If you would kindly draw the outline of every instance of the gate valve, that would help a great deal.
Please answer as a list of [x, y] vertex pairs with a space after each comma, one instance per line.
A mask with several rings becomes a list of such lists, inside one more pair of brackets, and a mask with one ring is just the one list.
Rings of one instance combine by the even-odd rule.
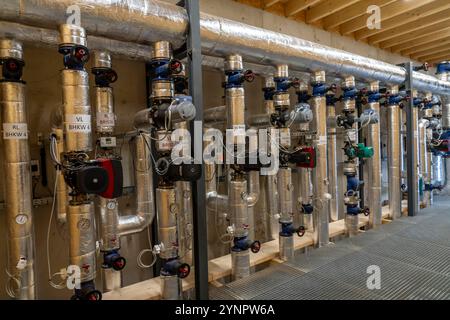
[[419, 66], [415, 66], [413, 69], [415, 71], [426, 71], [426, 73], [429, 69], [429, 65], [428, 62], [424, 62], [423, 64]]
[[302, 204], [302, 209], [301, 207], [302, 213], [307, 214], [311, 214], [313, 211], [314, 207], [310, 204]]
[[23, 60], [21, 60], [13, 58], [8, 58], [6, 59], [0, 59], [0, 63], [2, 66], [2, 74], [4, 79], [8, 81], [20, 81], [20, 80], [22, 76], [22, 71], [25, 64]]
[[303, 237], [306, 231], [306, 228], [303, 226], [301, 226], [297, 228], [296, 232], [299, 237]]
[[94, 301], [98, 301], [102, 300], [102, 293], [99, 291], [95, 289], [95, 286], [93, 281], [89, 281], [87, 282], [81, 283], [81, 288], [79, 289], [75, 289], [75, 293], [71, 298], [71, 300], [83, 300]]
[[59, 47], [59, 52], [64, 55], [63, 61], [66, 68], [72, 69], [79, 70], [83, 69], [85, 63], [89, 60], [90, 54], [88, 48], [84, 46], [78, 45], [63, 45]]
[[182, 62], [176, 59], [172, 59], [169, 63], [169, 66], [170, 74], [175, 75], [181, 73], [183, 70], [183, 66]]
[[242, 86], [243, 82], [248, 81], [246, 82], [251, 82], [255, 79], [255, 75], [253, 71], [251, 70], [248, 70], [244, 71], [232, 71], [226, 72], [227, 77], [226, 82], [223, 83], [223, 87], [228, 88], [238, 87]]
[[186, 263], [183, 263], [178, 266], [177, 271], [176, 273], [179, 278], [183, 279], [187, 277], [190, 273], [190, 265]]
[[353, 115], [347, 114], [349, 115], [338, 115], [336, 118], [336, 125], [339, 127], [346, 129], [351, 129], [356, 121], [356, 119]]
[[261, 244], [260, 241], [256, 240], [250, 245], [250, 251], [251, 249], [252, 253], [256, 253], [255, 254], [259, 252], [261, 248]]
[[119, 254], [116, 250], [115, 250], [104, 253], [103, 262], [103, 267], [109, 268], [113, 268], [114, 270], [119, 271], [124, 269], [126, 265], [126, 259]]
[[370, 211], [369, 207], [365, 207], [361, 209], [361, 213], [365, 215], [363, 216], [368, 216], [370, 215]]
[[118, 77], [117, 73], [112, 69], [110, 68], [99, 67], [95, 68], [92, 68], [92, 72], [95, 78], [95, 82], [96, 86], [103, 87], [105, 87], [110, 86], [108, 85], [117, 81]]

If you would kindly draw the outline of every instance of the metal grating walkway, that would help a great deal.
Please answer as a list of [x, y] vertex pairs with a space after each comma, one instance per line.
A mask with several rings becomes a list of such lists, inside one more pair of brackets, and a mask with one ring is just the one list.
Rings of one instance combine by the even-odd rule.
[[[219, 288], [210, 288], [210, 299], [259, 299], [263, 300], [308, 299], [348, 300], [385, 299], [441, 299], [450, 300], [450, 201], [437, 200], [432, 208], [422, 209], [417, 217], [405, 217], [381, 226], [375, 230], [370, 230], [354, 238], [341, 240], [322, 248], [309, 250], [305, 253], [297, 253], [292, 261], [269, 267], [248, 277], [225, 285]], [[369, 290], [366, 284], [369, 275], [366, 268], [371, 265], [380, 266], [381, 276], [381, 290]]]

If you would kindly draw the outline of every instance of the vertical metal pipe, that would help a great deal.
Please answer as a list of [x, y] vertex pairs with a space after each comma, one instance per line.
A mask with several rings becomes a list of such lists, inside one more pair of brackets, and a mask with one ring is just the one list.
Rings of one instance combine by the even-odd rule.
[[[328, 193], [327, 162], [327, 141], [326, 118], [326, 98], [323, 96], [316, 96], [312, 98], [313, 119], [312, 123], [312, 130], [315, 130], [316, 134], [313, 142], [315, 147], [317, 159], [318, 159], [317, 165], [313, 170], [313, 175], [312, 179], [313, 183], [313, 196], [314, 194], [313, 204], [315, 208], [313, 212], [314, 236], [314, 244], [319, 247], [329, 244], [329, 213], [328, 206], [329, 204], [326, 195]], [[316, 82], [321, 81], [325, 82], [325, 72], [317, 72], [314, 76]]]
[[[417, 155], [418, 145], [418, 109], [414, 104], [414, 99], [410, 98], [406, 104], [406, 111], [407, 119], [406, 123], [407, 131], [406, 135], [407, 163], [407, 170], [408, 202], [408, 216], [415, 216], [417, 213], [419, 208], [418, 177]], [[409, 61], [406, 65], [406, 78], [405, 85], [407, 93], [411, 96], [414, 96], [414, 91], [412, 87], [413, 83], [413, 64]]]
[[[67, 220], [67, 212], [68, 198], [67, 185], [64, 176], [60, 170], [58, 169], [56, 179], [58, 179], [57, 184], [56, 207], [57, 221], [61, 224], [65, 224]], [[57, 160], [61, 162], [62, 161], [61, 156], [64, 152], [64, 142], [63, 129], [52, 127], [52, 133], [55, 134], [57, 141], [57, 148], [58, 152], [57, 156]]]
[[[0, 82], [0, 107], [2, 119], [4, 162], [4, 178], [6, 182], [5, 189], [5, 195], [7, 242], [7, 292], [11, 298], [26, 300], [36, 298], [34, 257], [33, 220], [31, 182], [30, 155], [28, 138], [27, 115], [25, 101], [25, 85], [20, 81], [10, 81], [6, 78]], [[0, 58], [12, 58], [22, 61], [22, 45], [14, 40], [0, 40]]]
[[419, 156], [420, 170], [422, 181], [422, 191], [423, 189], [422, 203], [424, 207], [428, 207], [430, 204], [430, 191], [425, 190], [424, 186], [431, 183], [428, 163], [427, 150], [427, 139], [426, 132], [429, 121], [425, 119], [420, 119], [418, 128], [419, 130], [419, 134], [418, 138], [419, 142]]
[[[380, 122], [376, 122], [368, 126], [368, 145], [372, 146], [374, 152], [373, 157], [366, 160], [368, 165], [368, 181], [367, 188], [369, 201], [368, 202], [370, 212], [369, 223], [372, 228], [381, 224], [382, 220], [381, 191], [381, 177], [382, 173], [381, 168], [381, 155], [380, 132]], [[380, 114], [380, 106], [379, 102], [369, 103], [369, 108], [373, 110], [378, 114]]]
[[[280, 208], [280, 214], [279, 223], [293, 223], [293, 203], [294, 199], [292, 179], [291, 168], [287, 167], [283, 167], [278, 170], [277, 175], [277, 182], [279, 198]], [[294, 255], [294, 242], [293, 235], [285, 236], [280, 232], [279, 236], [279, 240], [280, 258], [283, 260], [287, 260], [291, 259]]]
[[394, 104], [387, 107], [388, 129], [388, 149], [389, 183], [389, 203], [390, 215], [393, 220], [401, 216], [401, 173], [400, 168], [401, 164], [400, 137], [400, 109], [398, 104]]
[[[328, 171], [329, 187], [328, 192], [330, 193], [331, 197], [329, 205], [330, 215], [331, 221], [338, 221], [338, 202], [340, 199], [337, 176], [337, 145], [336, 126], [328, 125], [327, 136], [327, 153], [328, 157], [327, 161], [328, 165]], [[335, 123], [336, 113], [335, 106], [330, 104], [327, 108], [327, 115], [328, 123]]]

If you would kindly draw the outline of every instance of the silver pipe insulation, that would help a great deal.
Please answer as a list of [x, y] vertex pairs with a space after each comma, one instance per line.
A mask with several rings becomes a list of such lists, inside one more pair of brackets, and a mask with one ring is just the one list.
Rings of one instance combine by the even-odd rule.
[[[313, 97], [312, 100], [313, 120], [311, 123], [311, 129], [316, 132], [316, 135], [313, 142], [316, 152], [317, 165], [312, 171], [313, 191], [314, 196], [313, 201], [314, 209], [313, 214], [314, 236], [314, 242], [315, 246], [320, 247], [329, 244], [329, 210], [328, 189], [328, 176], [327, 171], [328, 167], [327, 160], [327, 135], [326, 120], [327, 116], [326, 101], [326, 97]], [[324, 72], [319, 72], [314, 75], [317, 78], [324, 79]]]
[[[232, 52], [246, 56], [249, 62], [264, 64], [289, 64], [293, 70], [310, 71], [324, 70], [328, 72], [342, 75], [351, 74], [360, 79], [380, 81], [386, 83], [399, 84], [405, 82], [406, 70], [400, 67], [326, 46], [302, 39], [252, 26], [201, 12], [200, 23], [202, 42], [202, 52], [207, 55], [223, 56]], [[132, 3], [124, 0], [112, 2], [108, 0], [100, 1], [85, 0], [77, 2], [81, 15], [84, 28], [91, 34], [129, 42], [145, 44], [167, 38], [176, 47], [183, 43], [188, 24], [188, 18], [185, 9], [171, 4], [152, 0], [138, 0]], [[74, 3], [69, 0], [52, 1], [48, 0], [1, 0], [0, 5], [3, 9], [0, 13], [0, 19], [36, 26], [54, 29], [60, 24], [66, 22], [66, 10]], [[419, 90], [432, 92], [438, 94], [450, 95], [450, 83], [422, 73], [413, 72], [413, 86]]]
[[392, 219], [396, 219], [400, 217], [402, 213], [401, 200], [402, 200], [401, 193], [401, 154], [400, 145], [401, 147], [400, 138], [401, 137], [400, 130], [400, 113], [401, 111], [398, 105], [390, 105], [387, 107], [388, 125], [388, 161], [389, 183], [389, 203], [390, 215]]
[[[331, 197], [329, 205], [329, 209], [330, 221], [335, 221], [339, 220], [338, 208], [340, 204], [337, 202], [342, 200], [339, 194], [338, 179], [337, 172], [338, 168], [337, 153], [337, 143], [336, 126], [328, 125], [327, 128], [327, 156], [329, 185], [328, 192], [330, 193]], [[327, 123], [336, 122], [336, 107], [333, 105], [326, 107], [327, 113]]]
[[[32, 198], [30, 154], [28, 136], [27, 112], [25, 102], [25, 84], [18, 81], [10, 81], [6, 80], [0, 82], [0, 101], [1, 117], [3, 125], [3, 140], [4, 178], [7, 183], [5, 187], [5, 212], [7, 248], [7, 292], [10, 297], [15, 299], [28, 300], [36, 298], [35, 274], [35, 255]], [[0, 58], [12, 58], [22, 60], [23, 56], [22, 44], [14, 40], [2, 40], [0, 42]]]
[[[413, 155], [406, 155], [409, 157], [413, 157], [413, 170], [411, 178], [408, 175], [408, 179], [412, 179], [415, 183], [415, 187], [416, 199], [415, 203], [413, 204], [414, 208], [414, 212], [418, 212], [420, 205], [420, 195], [419, 172], [419, 161], [418, 163], [419, 155], [419, 139], [418, 135], [419, 107], [413, 107], [411, 111], [413, 114], [413, 119], [412, 128], [413, 132], [409, 132], [406, 134], [412, 134], [414, 140], [413, 151]], [[408, 192], [412, 192], [409, 189]]]
[[[294, 210], [293, 206], [294, 200], [294, 189], [292, 181], [292, 175], [291, 168], [287, 167], [283, 167], [278, 169], [277, 176], [277, 183], [279, 199], [279, 223], [293, 223], [293, 216]], [[283, 260], [290, 260], [294, 255], [294, 240], [293, 236], [282, 236], [280, 233], [279, 238], [279, 242], [280, 258]]]
[[[56, 190], [57, 194], [56, 195], [56, 214], [58, 223], [63, 224], [67, 223], [67, 207], [69, 199], [68, 195], [67, 186], [64, 176], [59, 169], [55, 178], [58, 180]], [[63, 161], [60, 155], [64, 153], [64, 142], [63, 129], [59, 128], [53, 127], [52, 132], [56, 137], [58, 154], [56, 155], [59, 162]]]
[[428, 143], [426, 134], [428, 123], [430, 122], [426, 119], [421, 118], [419, 121], [418, 129], [419, 131], [418, 141], [419, 139], [419, 155], [420, 173], [423, 184], [422, 190], [423, 194], [422, 199], [422, 205], [427, 208], [430, 204], [430, 191], [424, 189], [424, 185], [430, 183], [430, 175], [428, 171], [428, 164], [427, 149]]
[[[369, 202], [368, 205], [370, 211], [369, 222], [370, 227], [375, 227], [382, 224], [381, 187], [382, 186], [381, 179], [381, 154], [380, 131], [380, 122], [371, 124], [368, 128], [368, 145], [372, 146], [374, 152], [373, 157], [366, 160], [368, 165], [368, 180], [367, 189]], [[369, 108], [373, 110], [379, 115], [380, 113], [380, 106], [379, 102], [369, 103]], [[378, 82], [376, 84], [371, 82], [372, 91], [374, 91], [374, 85], [378, 86]]]
[[[64, 123], [64, 150], [66, 155], [74, 155], [91, 151], [92, 149], [91, 111], [89, 95], [89, 78], [88, 73], [84, 70], [78, 70], [64, 69], [61, 71]], [[94, 216], [94, 204], [92, 200], [72, 197], [69, 202], [67, 214], [67, 219], [69, 231], [69, 248], [70, 264], [78, 266], [81, 272], [81, 283], [87, 282], [95, 279], [96, 275], [96, 241], [94, 225], [95, 221]], [[86, 45], [85, 33], [83, 29], [72, 25], [60, 25], [60, 43], [73, 43]]]

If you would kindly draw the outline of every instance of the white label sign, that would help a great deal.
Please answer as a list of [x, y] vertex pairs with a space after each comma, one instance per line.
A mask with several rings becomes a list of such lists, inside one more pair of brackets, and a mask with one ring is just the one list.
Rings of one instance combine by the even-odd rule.
[[115, 117], [114, 113], [106, 113], [100, 112], [96, 114], [97, 120], [97, 126], [114, 126], [115, 124]]
[[27, 124], [25, 123], [3, 123], [3, 139], [7, 140], [16, 139], [28, 139], [28, 131]]
[[87, 133], [91, 132], [91, 115], [83, 114], [68, 114], [70, 115], [66, 115], [66, 130], [69, 132], [80, 132]]
[[245, 136], [246, 134], [245, 125], [233, 125], [233, 136]]

